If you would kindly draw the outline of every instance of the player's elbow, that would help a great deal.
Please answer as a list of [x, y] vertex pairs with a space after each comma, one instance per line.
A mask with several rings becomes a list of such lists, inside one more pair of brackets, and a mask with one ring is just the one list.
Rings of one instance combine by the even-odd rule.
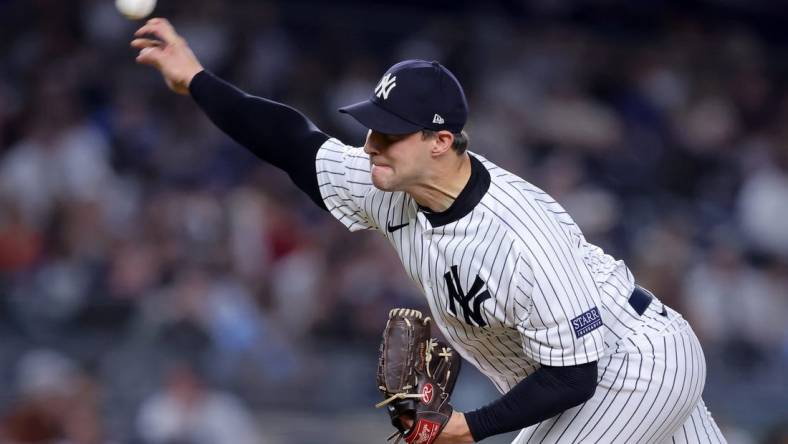
[[595, 392], [597, 384], [595, 380], [591, 383], [585, 384], [575, 389], [575, 405], [579, 405], [587, 401], [592, 398]]
[[594, 395], [597, 385], [597, 363], [595, 361], [590, 363], [578, 366], [571, 379], [572, 385], [571, 383], [574, 401], [574, 405], [578, 405], [587, 401]]
[[590, 399], [594, 394], [597, 386], [597, 364], [595, 360], [594, 362], [564, 367], [544, 367], [544, 376], [555, 382], [557, 388], [563, 393], [562, 397], [567, 408], [575, 406], [583, 403]]

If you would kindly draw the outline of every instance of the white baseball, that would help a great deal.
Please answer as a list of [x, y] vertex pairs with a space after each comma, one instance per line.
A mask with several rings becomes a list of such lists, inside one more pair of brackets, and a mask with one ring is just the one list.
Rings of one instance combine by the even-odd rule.
[[115, 3], [118, 10], [125, 16], [130, 19], [135, 20], [143, 18], [147, 16], [152, 12], [156, 5], [156, 0], [116, 0]]

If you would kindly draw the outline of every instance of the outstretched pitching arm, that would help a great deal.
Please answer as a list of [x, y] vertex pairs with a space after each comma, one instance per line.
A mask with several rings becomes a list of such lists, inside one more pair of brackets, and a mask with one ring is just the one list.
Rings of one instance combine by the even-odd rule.
[[329, 138], [306, 117], [298, 111], [286, 105], [262, 98], [250, 95], [223, 81], [204, 69], [186, 42], [166, 19], [155, 18], [150, 20], [135, 33], [136, 38], [131, 42], [131, 46], [140, 50], [136, 59], [138, 63], [149, 65], [160, 71], [168, 87], [178, 94], [190, 94], [205, 113], [220, 129], [263, 160], [285, 171], [300, 189], [309, 195], [316, 204], [325, 209], [319, 190], [315, 168], [315, 159], [318, 148]]

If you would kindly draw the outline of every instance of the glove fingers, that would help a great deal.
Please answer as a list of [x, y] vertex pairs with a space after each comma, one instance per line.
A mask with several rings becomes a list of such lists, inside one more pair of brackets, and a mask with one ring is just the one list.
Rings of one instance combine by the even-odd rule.
[[433, 351], [433, 356], [430, 363], [431, 367], [430, 372], [431, 377], [447, 392], [451, 392], [453, 388], [460, 370], [461, 360], [456, 351], [441, 341], [437, 341], [437, 345]]
[[383, 332], [377, 376], [378, 387], [383, 387], [383, 391], [394, 393], [399, 392], [413, 380], [411, 378], [415, 367], [422, 365], [420, 361], [423, 350], [423, 344], [430, 338], [430, 321], [417, 310], [399, 308], [391, 310], [389, 314], [389, 319]]

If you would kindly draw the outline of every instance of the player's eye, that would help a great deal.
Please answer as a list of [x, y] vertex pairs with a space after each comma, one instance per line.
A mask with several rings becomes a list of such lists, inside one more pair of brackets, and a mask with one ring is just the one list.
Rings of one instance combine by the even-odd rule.
[[398, 135], [392, 135], [373, 131], [371, 136], [382, 144], [382, 145], [387, 146], [402, 140], [406, 136]]
[[389, 144], [397, 142], [402, 140], [407, 136], [403, 135], [390, 135], [386, 134], [385, 136], [384, 134], [385, 139]]

